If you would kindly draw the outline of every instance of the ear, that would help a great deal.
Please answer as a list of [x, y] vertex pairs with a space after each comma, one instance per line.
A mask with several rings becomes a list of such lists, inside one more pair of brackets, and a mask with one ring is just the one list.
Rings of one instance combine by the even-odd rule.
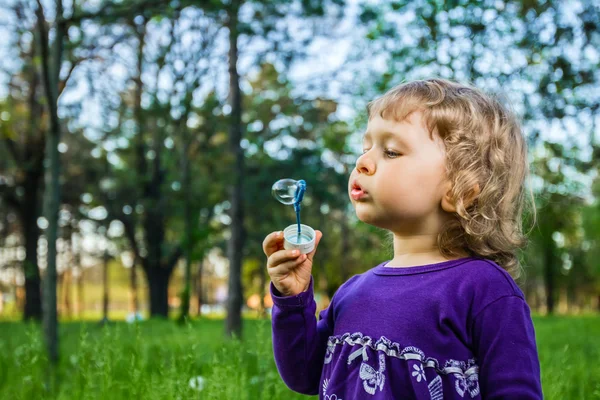
[[[441, 201], [441, 205], [443, 210], [450, 213], [456, 213], [457, 211], [455, 203], [451, 196], [451, 192], [452, 186], [450, 181], [446, 181], [444, 194]], [[479, 196], [480, 192], [480, 188], [479, 184], [475, 184], [475, 185], [464, 202], [465, 208], [469, 207], [475, 199]]]
[[451, 193], [452, 185], [450, 181], [448, 180], [445, 184], [444, 193], [441, 202], [442, 209], [447, 212], [451, 213], [455, 213], [456, 211], [456, 207], [451, 197]]

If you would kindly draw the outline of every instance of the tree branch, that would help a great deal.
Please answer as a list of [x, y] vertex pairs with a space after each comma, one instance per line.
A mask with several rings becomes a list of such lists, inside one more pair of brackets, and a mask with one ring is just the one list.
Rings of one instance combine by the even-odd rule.
[[[86, 57], [80, 57], [73, 60], [69, 71], [65, 79], [60, 82], [59, 91], [59, 97], [65, 88], [75, 68], [83, 62], [91, 60], [100, 59], [99, 54], [93, 54]], [[116, 44], [120, 43], [128, 37], [128, 34], [123, 34], [114, 38], [113, 42], [108, 46], [102, 48], [102, 50], [113, 50]], [[98, 49], [98, 47], [92, 46], [88, 46], [83, 48], [91, 52]]]
[[111, 1], [106, 1], [105, 5], [99, 10], [95, 12], [82, 12], [62, 20], [68, 26], [72, 24], [77, 24], [85, 20], [102, 18], [111, 20], [123, 17], [133, 16], [138, 14], [141, 12], [151, 10], [153, 7], [168, 6], [170, 2], [169, 0], [146, 0], [131, 4], [115, 4]]
[[59, 86], [59, 93], [58, 91], [59, 96], [60, 96], [66, 87], [68, 81], [77, 65], [78, 65], [83, 61], [95, 58], [93, 57], [82, 57], [84, 58], [79, 58], [73, 61], [70, 69], [69, 70], [67, 75], [64, 80], [60, 81]]
[[166, 268], [170, 271], [173, 269], [181, 256], [183, 252], [182, 250], [182, 246], [178, 245], [173, 251], [168, 259], [166, 264]]

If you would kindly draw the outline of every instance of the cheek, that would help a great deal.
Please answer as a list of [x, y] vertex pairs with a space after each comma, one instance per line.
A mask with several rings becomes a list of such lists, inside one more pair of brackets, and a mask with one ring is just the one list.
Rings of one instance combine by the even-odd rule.
[[380, 185], [382, 198], [386, 206], [406, 208], [404, 207], [408, 206], [416, 211], [431, 208], [433, 204], [437, 203], [442, 199], [438, 199], [440, 191], [440, 175], [436, 168], [430, 165], [424, 165], [412, 168], [407, 168], [403, 174], [396, 174], [386, 180], [385, 184]]

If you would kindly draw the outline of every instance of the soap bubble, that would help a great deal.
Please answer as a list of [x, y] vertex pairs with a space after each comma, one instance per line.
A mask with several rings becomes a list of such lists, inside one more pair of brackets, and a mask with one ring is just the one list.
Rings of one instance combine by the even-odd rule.
[[272, 188], [272, 193], [275, 198], [282, 203], [288, 205], [294, 204], [296, 197], [296, 192], [301, 182], [305, 184], [303, 180], [297, 181], [292, 179], [286, 178], [287, 179], [282, 179], [276, 182], [275, 183]]

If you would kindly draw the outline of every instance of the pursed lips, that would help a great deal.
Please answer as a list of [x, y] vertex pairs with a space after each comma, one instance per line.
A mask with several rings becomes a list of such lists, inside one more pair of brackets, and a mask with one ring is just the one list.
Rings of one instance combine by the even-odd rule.
[[352, 199], [356, 200], [360, 200], [368, 195], [368, 192], [364, 190], [356, 180], [352, 182], [351, 195]]

